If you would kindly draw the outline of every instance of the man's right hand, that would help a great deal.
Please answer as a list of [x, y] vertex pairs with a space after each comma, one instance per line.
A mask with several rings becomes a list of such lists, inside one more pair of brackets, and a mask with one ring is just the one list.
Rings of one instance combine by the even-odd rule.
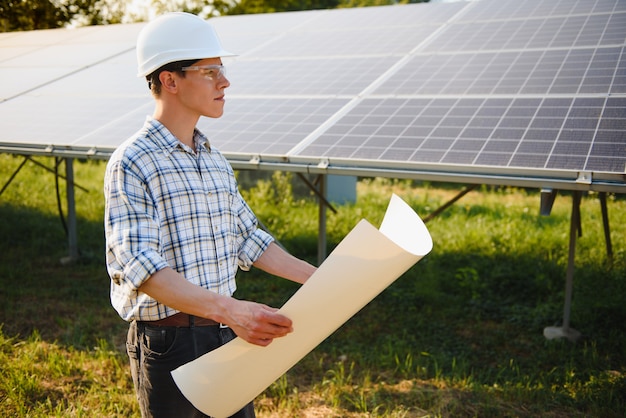
[[277, 313], [278, 309], [263, 304], [247, 301], [232, 299], [225, 318], [221, 321], [230, 327], [239, 337], [252, 344], [263, 346], [267, 346], [276, 338], [282, 337], [293, 331], [292, 325], [292, 321], [284, 315]]
[[182, 312], [201, 317], [209, 318], [227, 325], [240, 337], [250, 343], [263, 346], [269, 345], [274, 338], [282, 337], [293, 331], [291, 320], [283, 315], [278, 313], [276, 309], [263, 304], [235, 299], [229, 296], [224, 296], [200, 287], [187, 281], [184, 277], [168, 267], [158, 271], [142, 284], [139, 290], [149, 295], [160, 302]]

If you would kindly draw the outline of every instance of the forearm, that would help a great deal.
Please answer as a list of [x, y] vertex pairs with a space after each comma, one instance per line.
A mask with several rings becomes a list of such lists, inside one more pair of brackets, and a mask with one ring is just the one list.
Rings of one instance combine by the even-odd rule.
[[261, 256], [253, 265], [258, 268], [268, 273], [299, 283], [304, 283], [316, 271], [316, 267], [290, 254], [273, 242]]
[[161, 303], [177, 310], [196, 316], [213, 319], [219, 322], [225, 322], [223, 312], [229, 309], [230, 297], [226, 297], [198, 286], [188, 281], [181, 275], [171, 268], [165, 268], [156, 272], [147, 280], [142, 285], [139, 290], [155, 299]]
[[292, 324], [290, 319], [276, 312], [277, 309], [253, 302], [238, 300], [229, 296], [220, 295], [189, 282], [182, 276], [169, 267], [155, 273], [138, 289], [162, 303], [182, 312], [192, 315], [211, 319], [230, 326], [237, 335], [250, 343], [265, 346], [271, 343], [274, 338], [282, 337], [292, 331]]

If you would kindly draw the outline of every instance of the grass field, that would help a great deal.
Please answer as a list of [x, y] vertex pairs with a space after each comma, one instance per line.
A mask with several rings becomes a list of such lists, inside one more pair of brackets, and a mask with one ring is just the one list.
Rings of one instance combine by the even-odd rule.
[[[544, 339], [542, 332], [545, 326], [559, 325], [562, 320], [571, 199], [566, 192], [558, 196], [550, 217], [539, 216], [539, 193], [535, 190], [484, 187], [471, 193], [427, 224], [434, 240], [434, 250], [258, 397], [256, 401], [258, 417], [623, 417], [626, 413], [626, 242], [626, 197], [608, 196], [614, 255], [612, 262], [607, 259], [597, 194], [585, 194], [581, 208], [583, 235], [578, 239], [571, 325], [584, 335], [576, 342]], [[75, 163], [76, 182], [86, 190], [76, 189], [81, 258], [77, 264], [63, 265], [58, 261], [67, 255], [67, 241], [56, 203], [54, 175], [29, 162], [0, 197], [0, 411], [0, 417], [139, 417], [123, 347], [126, 327], [110, 306], [108, 296], [109, 281], [104, 267], [102, 178], [105, 164], [99, 162]], [[310, 198], [293, 196], [289, 175], [276, 175], [243, 192], [260, 219], [292, 253], [315, 262], [317, 246], [317, 204]], [[399, 195], [424, 217], [456, 194], [462, 186], [376, 179], [359, 180], [357, 202], [328, 213], [329, 251], [363, 217], [378, 226], [392, 192]], [[279, 306], [297, 290], [297, 285], [254, 271], [240, 274], [237, 296]], [[5, 184], [22, 159], [0, 154], [0, 185]], [[52, 159], [35, 158], [50, 167]]]

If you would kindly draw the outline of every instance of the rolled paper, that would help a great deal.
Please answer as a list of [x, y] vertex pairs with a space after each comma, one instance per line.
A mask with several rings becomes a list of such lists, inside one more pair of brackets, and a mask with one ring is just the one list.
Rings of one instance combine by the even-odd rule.
[[232, 415], [256, 397], [411, 267], [432, 250], [432, 239], [422, 220], [401, 198], [393, 194], [379, 230], [365, 220], [361, 220], [339, 244], [308, 280], [278, 311], [292, 320], [294, 331], [286, 336], [275, 340], [267, 347], [256, 346], [238, 338], [172, 371], [172, 375], [177, 385], [186, 398], [198, 409], [211, 417], [222, 418]]

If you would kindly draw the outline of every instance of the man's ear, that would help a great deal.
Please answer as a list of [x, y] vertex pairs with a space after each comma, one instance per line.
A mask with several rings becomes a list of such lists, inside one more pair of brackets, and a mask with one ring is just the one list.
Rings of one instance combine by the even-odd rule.
[[176, 78], [174, 77], [174, 73], [169, 71], [163, 71], [159, 74], [159, 78], [162, 86], [162, 90], [166, 90], [171, 93], [175, 93], [177, 88]]

